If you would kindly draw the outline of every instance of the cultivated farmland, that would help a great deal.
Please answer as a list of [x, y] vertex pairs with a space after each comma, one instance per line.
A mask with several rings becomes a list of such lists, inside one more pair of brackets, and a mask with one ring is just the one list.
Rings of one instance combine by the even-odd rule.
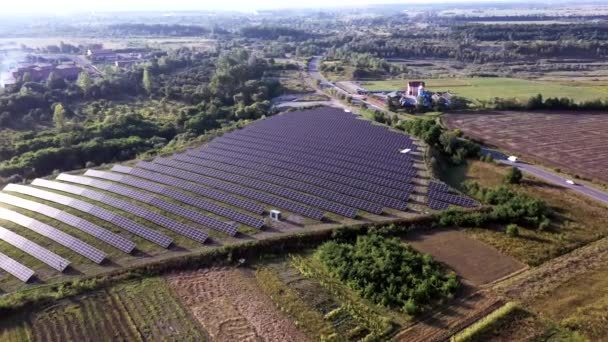
[[522, 155], [551, 167], [558, 168], [583, 177], [608, 183], [608, 176], [605, 172], [608, 168], [608, 152], [605, 145], [608, 140], [608, 119], [607, 115], [584, 113], [536, 113], [492, 112], [490, 113], [467, 113], [447, 115], [444, 119], [449, 128], [459, 128], [468, 136], [489, 145], [495, 146], [515, 154]]

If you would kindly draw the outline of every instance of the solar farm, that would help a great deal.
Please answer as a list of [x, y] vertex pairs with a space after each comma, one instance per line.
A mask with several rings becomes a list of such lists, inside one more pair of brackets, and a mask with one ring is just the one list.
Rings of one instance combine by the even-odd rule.
[[608, 183], [608, 176], [605, 172], [608, 168], [608, 155], [606, 148], [606, 141], [608, 141], [608, 119], [605, 114], [582, 113], [563, 113], [557, 112], [545, 113], [498, 112], [494, 113], [468, 113], [447, 115], [444, 119], [450, 128], [459, 128], [467, 135], [475, 139], [514, 153], [520, 153], [530, 159], [535, 160], [547, 166], [557, 168], [587, 178], [601, 182]]
[[[5, 272], [0, 279], [0, 290], [7, 292], [20, 288], [23, 283], [44, 283], [65, 276], [89, 275], [165, 257], [269, 236], [369, 222], [387, 222], [457, 206], [469, 208], [479, 206], [475, 201], [451, 192], [447, 185], [429, 179], [421, 156], [419, 143], [407, 135], [370, 122], [342, 109], [322, 107], [311, 110], [291, 112], [273, 116], [217, 138], [203, 146], [170, 156], [127, 165], [114, 165], [110, 169], [88, 170], [81, 174], [60, 174], [54, 179], [36, 179], [28, 185], [8, 184], [0, 194], [0, 268]], [[280, 218], [269, 218], [270, 211], [280, 212]]]

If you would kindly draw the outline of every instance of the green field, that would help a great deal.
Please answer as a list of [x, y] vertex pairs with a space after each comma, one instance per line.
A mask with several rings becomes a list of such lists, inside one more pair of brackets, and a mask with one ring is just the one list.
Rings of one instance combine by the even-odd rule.
[[[428, 89], [434, 91], [449, 91], [455, 94], [469, 99], [486, 101], [496, 97], [507, 98], [514, 98], [525, 101], [532, 96], [540, 93], [545, 97], [565, 97], [580, 101], [600, 99], [608, 99], [608, 84], [594, 84], [590, 82], [572, 82], [572, 84], [565, 84], [558, 82], [537, 81], [508, 78], [446, 78], [425, 80]], [[385, 81], [371, 81], [363, 83], [363, 87], [368, 90], [397, 90], [406, 88], [407, 80], [389, 80]]]

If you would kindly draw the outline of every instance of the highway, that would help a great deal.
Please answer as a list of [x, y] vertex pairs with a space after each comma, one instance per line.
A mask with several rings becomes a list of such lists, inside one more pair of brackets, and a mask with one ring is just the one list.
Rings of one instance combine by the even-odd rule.
[[482, 154], [492, 154], [494, 160], [500, 163], [517, 167], [519, 169], [523, 172], [544, 180], [582, 194], [608, 205], [608, 192], [603, 191], [583, 184], [570, 184], [566, 183], [567, 178], [557, 175], [542, 168], [520, 161], [512, 162], [507, 159], [507, 156], [497, 151], [488, 149], [482, 149]]

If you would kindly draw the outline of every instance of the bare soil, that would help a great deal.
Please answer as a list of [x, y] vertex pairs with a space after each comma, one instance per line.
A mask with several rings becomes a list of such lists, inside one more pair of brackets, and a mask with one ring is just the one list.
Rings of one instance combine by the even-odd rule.
[[470, 238], [463, 232], [450, 229], [419, 232], [407, 236], [403, 239], [417, 250], [432, 255], [434, 259], [444, 263], [466, 281], [474, 285], [479, 286], [493, 282], [526, 268], [526, 265], [509, 256], [503, 254], [494, 248], [480, 241]]
[[272, 300], [258, 288], [252, 271], [244, 269], [212, 269], [178, 273], [167, 276], [169, 283], [183, 303], [190, 309], [194, 316], [206, 330], [213, 341], [308, 341], [307, 337], [279, 310]]
[[608, 115], [595, 113], [565, 112], [535, 113], [515, 112], [487, 112], [485, 113], [472, 113], [452, 114], [445, 116], [445, 122], [451, 128], [459, 128], [468, 136], [488, 144], [510, 151], [520, 153], [534, 160], [552, 167], [557, 167], [570, 172], [590, 179], [608, 183], [608, 153], [606, 146], [608, 139]]

